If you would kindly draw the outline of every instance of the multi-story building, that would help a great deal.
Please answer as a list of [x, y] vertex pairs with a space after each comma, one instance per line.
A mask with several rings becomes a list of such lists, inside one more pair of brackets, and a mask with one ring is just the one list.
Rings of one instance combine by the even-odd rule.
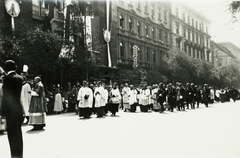
[[210, 25], [211, 21], [201, 14], [185, 4], [172, 2], [170, 3], [171, 13], [170, 11], [171, 26], [171, 45], [172, 47], [176, 46], [184, 51], [185, 53], [194, 58], [212, 62], [212, 56], [210, 42], [210, 37], [211, 39], [209, 27], [210, 29]]
[[137, 66], [148, 67], [152, 64], [158, 63], [162, 57], [166, 54], [170, 47], [170, 28], [169, 9], [167, 3], [155, 1], [148, 1], [118, 0], [116, 1], [111, 1], [111, 16], [112, 30], [113, 34], [111, 43], [114, 43], [111, 48], [112, 56], [112, 60], [113, 66], [118, 67], [133, 67], [133, 46], [136, 45], [137, 47]]
[[[118, 0], [110, 1], [109, 9], [107, 6], [107, 0], [101, 1], [83, 1], [82, 5], [90, 5], [92, 14], [91, 19], [85, 20], [85, 31], [90, 30], [92, 38], [92, 49], [91, 53], [93, 61], [99, 66], [100, 70], [96, 77], [104, 78], [108, 80], [115, 77], [117, 79], [116, 72], [121, 69], [130, 68], [137, 66], [146, 68], [161, 61], [162, 57], [166, 55], [168, 50], [172, 47], [176, 46], [183, 50], [192, 57], [212, 62], [212, 55], [210, 47], [210, 38], [209, 29], [210, 21], [204, 16], [187, 6], [179, 3], [159, 1], [125, 0]], [[21, 11], [19, 17], [15, 18], [17, 20], [23, 19], [27, 22], [34, 24], [43, 24], [47, 13], [49, 10], [50, 28], [54, 32], [64, 36], [64, 26], [66, 27], [65, 35], [69, 37], [69, 30], [66, 30], [70, 26], [66, 20], [64, 25], [64, 10], [66, 6], [65, 0], [56, 0], [52, 1], [46, 0], [16, 0], [20, 5]], [[3, 1], [0, 1], [0, 26], [4, 22], [10, 23], [10, 16], [6, 13]], [[103, 33], [108, 27], [111, 34], [111, 39], [109, 43], [110, 50], [108, 51], [106, 41], [104, 41]], [[109, 68], [109, 59], [108, 52], [110, 53], [111, 66]], [[109, 28], [106, 24], [109, 23]], [[107, 17], [108, 8], [109, 12]], [[0, 38], [1, 40], [1, 31]]]
[[[214, 65], [216, 68], [221, 67], [228, 66], [232, 64], [233, 65], [238, 66], [236, 67], [240, 68], [240, 61], [236, 55], [234, 54], [237, 53], [237, 55], [240, 53], [239, 48], [235, 46], [232, 43], [228, 42], [220, 43], [216, 43], [212, 41], [211, 43], [212, 47], [212, 51], [214, 55]], [[232, 51], [234, 50], [239, 50], [236, 52]], [[230, 47], [231, 46], [233, 46], [235, 47]], [[226, 46], [230, 46], [228, 47]]]

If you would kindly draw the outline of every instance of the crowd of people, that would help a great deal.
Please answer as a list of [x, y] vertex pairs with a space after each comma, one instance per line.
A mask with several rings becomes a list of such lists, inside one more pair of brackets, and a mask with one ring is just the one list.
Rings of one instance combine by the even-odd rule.
[[[121, 108], [125, 112], [136, 112], [139, 108], [141, 112], [153, 111], [162, 113], [166, 110], [173, 112], [175, 109], [179, 111], [184, 111], [191, 108], [192, 109], [199, 108], [201, 102], [207, 107], [212, 103], [221, 101], [222, 102], [230, 101], [230, 97], [235, 102], [239, 97], [239, 91], [233, 87], [231, 89], [227, 88], [219, 90], [214, 89], [205, 83], [203, 87], [198, 86], [193, 83], [184, 85], [178, 82], [174, 85], [171, 83], [167, 84], [161, 83], [150, 86], [145, 83], [141, 83], [139, 86], [129, 85], [126, 82], [124, 86], [119, 86], [117, 82], [115, 82], [111, 85], [107, 85], [103, 82], [99, 81], [93, 84], [89, 84], [87, 81], [83, 81], [82, 86], [78, 84], [72, 88], [73, 89], [66, 93], [61, 92], [60, 84], [54, 87], [52, 92], [48, 91], [41, 81], [41, 77], [36, 75], [31, 86], [27, 79], [26, 74], [19, 75], [15, 72], [17, 67], [14, 61], [8, 59], [5, 63], [5, 72], [0, 66], [0, 73], [2, 76], [0, 79], [3, 83], [0, 82], [0, 121], [2, 122], [3, 116], [6, 120], [6, 126], [12, 157], [22, 157], [23, 149], [22, 131], [21, 128], [22, 124], [27, 124], [33, 126], [33, 130], [42, 130], [46, 124], [46, 114], [51, 111], [57, 114], [75, 109], [76, 113], [80, 116], [78, 117], [89, 118], [94, 114], [98, 117], [103, 117], [109, 113], [114, 117]], [[27, 122], [23, 122], [25, 118]]]
[[107, 85], [103, 82], [99, 81], [94, 84], [90, 84], [84, 80], [82, 86], [78, 85], [73, 87], [72, 91], [69, 92], [62, 97], [62, 104], [61, 104], [63, 111], [67, 111], [71, 107], [75, 107], [76, 114], [80, 117], [86, 118], [90, 118], [91, 115], [96, 114], [97, 117], [102, 117], [109, 112], [111, 113], [111, 116], [115, 116], [119, 109], [122, 109], [126, 112], [135, 112], [139, 108], [141, 112], [153, 111], [162, 113], [166, 110], [173, 112], [175, 109], [179, 111], [183, 111], [187, 109], [192, 109], [199, 108], [199, 104], [203, 104], [207, 107], [215, 102], [225, 102], [230, 101], [231, 97], [235, 102], [239, 95], [239, 91], [233, 87], [231, 89], [227, 88], [223, 89], [214, 89], [210, 86], [206, 84], [202, 87], [198, 86], [193, 83], [188, 83], [184, 85], [178, 82], [174, 85], [171, 83], [167, 84], [161, 83], [150, 86], [143, 84], [139, 87], [134, 87], [134, 85], [129, 85], [126, 82], [124, 86], [120, 86], [115, 82], [111, 85]]

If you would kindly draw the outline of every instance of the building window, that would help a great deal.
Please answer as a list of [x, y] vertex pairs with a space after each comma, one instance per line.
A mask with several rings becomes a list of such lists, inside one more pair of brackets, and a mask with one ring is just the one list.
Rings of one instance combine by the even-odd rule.
[[187, 53], [187, 46], [188, 45], [184, 44], [184, 52]]
[[142, 52], [140, 46], [138, 46], [138, 60], [141, 61], [142, 61]]
[[196, 29], [198, 29], [198, 22], [196, 20]]
[[188, 46], [188, 55], [191, 56], [191, 46]]
[[192, 19], [192, 25], [194, 28], [194, 19]]
[[133, 22], [132, 18], [129, 18], [129, 30], [130, 32], [134, 32], [133, 26]]
[[164, 21], [167, 22], [167, 12], [164, 8]]
[[152, 52], [153, 56], [152, 57], [154, 65], [156, 62], [156, 55], [155, 51]]
[[176, 10], [176, 17], [179, 17], [179, 11], [177, 7]]
[[140, 11], [141, 7], [141, 1], [139, 0], [137, 5], [137, 9], [139, 9]]
[[185, 12], [184, 14], [183, 12], [183, 21], [186, 22]]
[[168, 43], [168, 33], [166, 31], [164, 34], [165, 42]]
[[124, 57], [124, 43], [122, 42], [120, 42], [120, 58], [123, 59], [124, 59], [125, 55]]
[[148, 38], [149, 36], [149, 29], [147, 25], [145, 25], [145, 33]]
[[122, 15], [120, 13], [119, 17], [120, 25], [120, 29], [124, 29], [124, 19]]
[[179, 34], [179, 23], [177, 22], [175, 22], [176, 28], [176, 34]]
[[208, 27], [206, 27], [206, 33], [208, 33]]
[[199, 38], [198, 40], [199, 37], [197, 33], [196, 36], [196, 43], [199, 44]]
[[201, 25], [201, 23], [199, 23], [199, 30], [201, 31], [202, 30]]
[[161, 7], [158, 7], [158, 19], [160, 22], [161, 18]]
[[37, 19], [45, 17], [45, 12], [47, 8], [48, 10], [48, 6], [46, 2], [44, 1], [46, 0], [32, 0], [32, 14], [33, 18], [37, 18]]
[[186, 32], [186, 28], [183, 28], [183, 35], [186, 39], [187, 37]]
[[146, 14], [148, 11], [148, 9], [147, 2], [144, 2], [144, 10]]
[[156, 29], [152, 28], [152, 38], [155, 39], [155, 30]]
[[192, 34], [192, 41], [195, 42], [195, 40], [194, 31]]
[[149, 57], [150, 53], [150, 50], [147, 46], [146, 51], [146, 62], [149, 63], [150, 61], [150, 55]]
[[190, 24], [190, 17], [188, 15], [188, 24]]
[[154, 7], [155, 6], [151, 5], [152, 18], [153, 20], [155, 16], [155, 12]]
[[159, 29], [159, 40], [162, 41], [162, 31], [163, 30]]
[[193, 48], [193, 58], [195, 58], [195, 48]]
[[133, 48], [134, 44], [132, 43], [129, 44], [130, 54], [130, 58], [134, 57], [133, 56]]
[[134, 6], [132, 4], [132, 0], [130, 0], [129, 3], [130, 6]]
[[141, 26], [140, 22], [137, 22], [137, 32], [140, 36], [141, 34]]
[[210, 46], [209, 45], [209, 42], [207, 37], [206, 39], [206, 47]]
[[188, 31], [188, 40], [191, 40], [191, 33], [189, 28]]

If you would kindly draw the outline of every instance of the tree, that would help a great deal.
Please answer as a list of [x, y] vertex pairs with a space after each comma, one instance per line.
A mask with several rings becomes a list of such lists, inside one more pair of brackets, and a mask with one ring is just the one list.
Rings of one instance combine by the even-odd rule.
[[232, 22], [235, 22], [239, 20], [240, 16], [240, 1], [232, 1], [229, 6], [229, 9], [232, 14]]
[[36, 75], [48, 75], [52, 73], [56, 74], [56, 71], [59, 65], [58, 61], [63, 41], [61, 37], [53, 33], [49, 32], [45, 32], [41, 31], [40, 26], [30, 26], [23, 21], [17, 21], [16, 28], [13, 32], [6, 27], [5, 29], [7, 30], [3, 36], [3, 54], [1, 54], [4, 60], [11, 59], [15, 60], [19, 67], [25, 64], [29, 66], [29, 73]]
[[239, 89], [240, 85], [240, 72], [239, 70], [235, 65], [231, 64], [232, 65], [221, 67], [219, 69], [220, 79], [222, 82], [221, 88], [222, 86], [222, 88], [227, 87], [233, 87], [231, 86], [238, 87]]

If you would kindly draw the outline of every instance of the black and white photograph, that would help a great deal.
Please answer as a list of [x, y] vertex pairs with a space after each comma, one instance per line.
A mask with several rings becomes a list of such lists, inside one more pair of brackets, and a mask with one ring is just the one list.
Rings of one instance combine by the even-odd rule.
[[240, 158], [240, 88], [240, 1], [228, 0], [0, 0], [0, 158]]

